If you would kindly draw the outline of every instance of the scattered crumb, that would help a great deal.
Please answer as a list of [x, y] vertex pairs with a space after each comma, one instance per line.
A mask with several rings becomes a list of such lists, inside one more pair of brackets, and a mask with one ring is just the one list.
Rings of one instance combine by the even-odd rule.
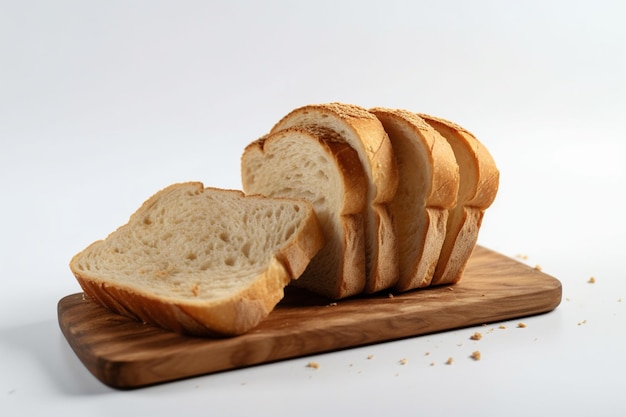
[[516, 258], [526, 260], [528, 259], [528, 256], [524, 254], [515, 254]]
[[310, 361], [307, 365], [307, 367], [315, 369], [319, 369], [320, 368], [320, 364], [318, 362]]
[[535, 265], [534, 268], [536, 270], [541, 271], [542, 269], [543, 268], [539, 265]]
[[473, 340], [481, 340], [482, 338], [482, 334], [479, 332], [475, 332], [474, 334], [470, 336], [470, 339]]
[[568, 297], [566, 297], [565, 300], [569, 302], [570, 301], [572, 300]]
[[454, 359], [451, 357], [449, 357], [445, 363], [447, 365], [451, 365], [453, 363]]
[[457, 346], [459, 347], [463, 346], [463, 343], [458, 343]]
[[391, 293], [389, 293], [388, 296], [388, 298], [394, 298], [394, 295]]
[[502, 329], [506, 329], [506, 326], [505, 325], [501, 325], [497, 328]]
[[587, 320], [583, 320], [583, 321], [578, 323], [578, 326], [580, 326], [587, 323]]
[[455, 289], [451, 286], [447, 286], [446, 289], [450, 291], [452, 291]]
[[430, 354], [430, 352], [425, 352], [425, 356], [429, 356]]
[[521, 323], [518, 323], [517, 327], [520, 328], [525, 328], [528, 326], [523, 322], [519, 322]]
[[596, 281], [595, 277], [590, 277], [588, 281], [588, 283], [596, 283]]
[[192, 293], [195, 297], [197, 297], [199, 293], [199, 287], [198, 283], [194, 283], [191, 289]]
[[408, 362], [409, 361], [405, 358], [403, 358], [398, 362], [402, 365], [406, 365]]
[[371, 354], [367, 356], [367, 359], [370, 360], [374, 358], [374, 355]]
[[331, 303], [327, 305], [329, 306], [337, 306], [337, 303], [335, 302], [331, 302]]
[[430, 365], [431, 366], [435, 366], [435, 362], [431, 362]]
[[622, 298], [619, 298], [617, 301], [621, 303], [622, 302]]
[[481, 359], [481, 355], [480, 351], [474, 351], [471, 356], [472, 359], [477, 361]]

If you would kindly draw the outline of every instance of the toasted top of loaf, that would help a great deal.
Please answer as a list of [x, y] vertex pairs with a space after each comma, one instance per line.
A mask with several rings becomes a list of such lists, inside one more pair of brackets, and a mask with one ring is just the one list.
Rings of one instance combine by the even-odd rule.
[[313, 259], [301, 277], [293, 284], [333, 299], [342, 298], [360, 293], [365, 285], [365, 255], [363, 217], [365, 211], [368, 182], [357, 154], [335, 131], [318, 126], [292, 127], [277, 131], [251, 143], [245, 149], [241, 159], [242, 184], [246, 193], [256, 193], [271, 197], [283, 197], [304, 198], [312, 203], [324, 232], [326, 244]]
[[169, 186], [148, 199], [130, 218], [128, 223], [119, 228], [103, 240], [95, 242], [72, 258], [70, 267], [86, 294], [101, 304], [117, 312], [182, 333], [210, 335], [235, 335], [248, 331], [265, 318], [283, 296], [283, 288], [302, 273], [311, 259], [323, 245], [323, 237], [319, 223], [310, 203], [301, 200], [246, 197], [239, 191], [205, 188], [199, 181]]
[[372, 191], [372, 201], [376, 203], [390, 201], [396, 193], [398, 177], [393, 151], [387, 135], [379, 120], [364, 108], [354, 105], [339, 103], [328, 103], [303, 106], [292, 111], [286, 115], [272, 128], [271, 133], [289, 127], [310, 125], [330, 128], [343, 136], [357, 152], [361, 158], [364, 168], [371, 179], [370, 184]]
[[484, 145], [471, 133], [457, 124], [445, 119], [424, 114], [419, 114], [423, 119], [449, 140], [457, 158], [459, 165], [464, 171], [461, 177], [461, 183], [459, 189], [458, 202], [463, 205], [485, 209], [489, 208], [495, 199], [499, 185], [499, 171], [492, 156]]

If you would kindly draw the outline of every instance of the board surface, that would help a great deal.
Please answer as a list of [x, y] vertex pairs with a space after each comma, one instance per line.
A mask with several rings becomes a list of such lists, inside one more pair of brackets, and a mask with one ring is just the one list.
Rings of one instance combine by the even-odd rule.
[[188, 337], [137, 322], [104, 309], [84, 297], [82, 293], [66, 296], [58, 302], [58, 317], [61, 330], [75, 353], [92, 374], [105, 384], [118, 389], [129, 389], [232, 369], [425, 334], [550, 312], [560, 304], [562, 295], [561, 283], [557, 279], [529, 266], [477, 245], [467, 266], [462, 280], [455, 285], [428, 288], [391, 296], [386, 292], [378, 295], [341, 300], [335, 303], [289, 287], [285, 297], [267, 319], [250, 332], [234, 338], [216, 339]]

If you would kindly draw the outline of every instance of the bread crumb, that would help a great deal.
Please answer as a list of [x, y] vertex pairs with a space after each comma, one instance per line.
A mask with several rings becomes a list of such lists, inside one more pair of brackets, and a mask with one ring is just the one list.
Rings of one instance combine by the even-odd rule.
[[435, 362], [431, 362], [430, 364], [431, 368], [433, 366], [435, 366]]
[[389, 293], [388, 296], [388, 298], [394, 298], [394, 295], [391, 293]]
[[534, 268], [536, 270], [541, 271], [542, 269], [543, 268], [539, 265], [535, 265]]
[[472, 359], [477, 361], [481, 359], [481, 355], [480, 351], [473, 351], [471, 357]]
[[593, 276], [589, 278], [588, 283], [596, 283], [596, 281], [595, 276], [594, 278]]
[[622, 298], [619, 298], [617, 301], [621, 303], [622, 302]]
[[451, 286], [447, 286], [446, 289], [450, 291], [452, 291], [455, 289]]
[[470, 339], [473, 340], [481, 340], [482, 338], [482, 334], [479, 332], [475, 332], [474, 334], [470, 336]]
[[449, 357], [445, 363], [447, 365], [451, 365], [453, 362], [454, 361], [452, 357]]
[[520, 328], [525, 328], [528, 326], [523, 322], [519, 322], [521, 323], [518, 323], [517, 327]]
[[528, 259], [528, 256], [524, 254], [518, 254], [520, 253], [516, 254], [516, 258], [526, 260]]
[[320, 364], [318, 362], [310, 361], [307, 365], [307, 367], [315, 369], [319, 369], [320, 368]]
[[506, 326], [505, 325], [501, 325], [497, 328], [502, 329], [506, 329]]
[[587, 320], [583, 320], [583, 321], [578, 323], [578, 326], [580, 326], [587, 323]]
[[374, 358], [374, 356], [375, 355], [371, 354], [367, 356], [367, 359], [370, 360]]
[[406, 365], [408, 362], [409, 361], [405, 358], [403, 358], [398, 362], [402, 365]]
[[331, 303], [327, 305], [329, 306], [337, 306], [337, 303], [335, 302], [331, 302]]
[[430, 352], [425, 352], [425, 356], [429, 356], [430, 354]]

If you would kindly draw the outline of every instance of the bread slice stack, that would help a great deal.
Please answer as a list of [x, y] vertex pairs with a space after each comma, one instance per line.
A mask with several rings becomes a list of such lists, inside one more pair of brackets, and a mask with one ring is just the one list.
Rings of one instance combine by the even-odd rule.
[[[499, 175], [493, 159], [485, 147], [472, 135], [461, 127], [443, 119], [403, 110], [378, 107], [369, 109], [341, 103], [330, 103], [303, 106], [290, 112], [277, 122], [263, 140], [282, 141], [281, 152], [264, 152], [258, 141], [245, 148], [241, 161], [243, 192], [271, 197], [276, 195], [307, 199], [313, 203], [323, 223], [327, 223], [329, 209], [336, 217], [342, 212], [319, 203], [329, 194], [318, 179], [293, 187], [294, 176], [312, 178], [319, 172], [319, 166], [305, 162], [304, 151], [312, 156], [319, 152], [305, 150], [307, 140], [301, 136], [303, 128], [316, 137], [315, 147], [322, 149], [330, 142], [344, 142], [357, 153], [368, 183], [364, 210], [365, 246], [365, 283], [361, 294], [370, 294], [387, 290], [401, 292], [436, 285], [455, 283], [459, 280], [476, 243], [483, 215], [494, 199], [497, 191]], [[329, 291], [328, 288], [339, 289], [352, 279], [337, 273], [342, 264], [349, 264], [355, 254], [333, 244], [331, 252], [335, 253], [332, 272], [313, 274], [294, 285], [307, 284], [307, 288], [317, 293], [337, 299], [359, 294], [355, 285], [349, 291]], [[348, 172], [336, 163], [334, 167], [324, 171], [333, 173], [331, 182], [344, 185], [357, 171]], [[327, 242], [344, 240], [345, 229], [327, 225], [324, 229]], [[356, 198], [347, 196], [345, 187], [334, 186], [339, 193], [331, 200]], [[312, 266], [309, 272], [322, 270]], [[331, 259], [325, 255], [317, 255], [322, 259]]]
[[290, 284], [334, 300], [385, 292], [402, 292], [458, 282], [475, 246], [485, 211], [493, 204], [499, 185], [499, 172], [489, 151], [473, 134], [448, 120], [405, 110], [377, 107], [369, 109], [342, 103], [306, 105], [287, 113], [264, 135], [246, 145], [240, 160], [242, 191], [211, 188], [197, 182], [174, 184], [160, 191], [146, 201], [122, 227], [74, 256], [69, 266], [88, 297], [112, 311], [180, 333], [217, 336], [239, 335], [254, 328], [271, 312], [284, 295], [284, 288]]

